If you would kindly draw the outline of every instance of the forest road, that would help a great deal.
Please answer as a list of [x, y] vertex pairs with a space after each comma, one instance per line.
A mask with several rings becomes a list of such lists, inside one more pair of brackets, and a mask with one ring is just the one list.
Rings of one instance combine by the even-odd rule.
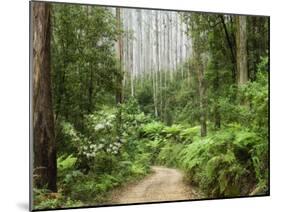
[[184, 200], [194, 199], [199, 198], [197, 193], [192, 186], [185, 184], [183, 180], [183, 173], [176, 169], [157, 166], [152, 166], [153, 173], [140, 181], [136, 183], [123, 188], [112, 193], [111, 199], [111, 203], [120, 204], [132, 203], [149, 202], [167, 201]]

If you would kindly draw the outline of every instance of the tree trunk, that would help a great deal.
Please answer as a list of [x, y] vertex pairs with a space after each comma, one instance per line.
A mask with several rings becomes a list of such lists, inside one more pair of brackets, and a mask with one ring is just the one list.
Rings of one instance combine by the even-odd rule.
[[155, 80], [155, 116], [157, 117], [159, 115], [158, 112], [158, 93], [159, 89], [158, 80], [158, 75], [160, 70], [159, 69], [159, 30], [158, 11], [155, 11], [155, 26], [156, 42], [156, 63]]
[[[118, 33], [116, 48], [117, 64], [117, 68], [116, 87], [116, 103], [118, 110], [117, 116], [116, 119], [116, 130], [118, 137], [120, 137], [122, 132], [121, 133], [122, 123], [122, 111], [120, 105], [122, 103], [123, 99], [122, 95], [123, 77], [122, 69], [123, 59], [123, 41], [121, 31], [121, 10], [120, 8], [116, 8], [116, 21]], [[119, 142], [119, 140], [116, 141]]]
[[55, 136], [54, 129], [54, 119], [52, 105], [51, 80], [50, 55], [50, 40], [51, 36], [50, 21], [50, 4], [46, 3], [32, 2], [32, 10], [33, 46], [33, 97], [33, 103], [32, 107], [33, 111], [33, 131], [34, 159], [33, 163], [34, 173], [34, 185], [38, 188], [44, 188], [47, 184], [47, 188], [53, 191], [57, 191], [56, 180], [57, 176]]
[[88, 107], [87, 109], [89, 113], [91, 113], [93, 109], [93, 103], [92, 105], [93, 95], [93, 68], [91, 64], [90, 69], [90, 78], [88, 84]]
[[[131, 96], [134, 97], [134, 38], [133, 38], [135, 36], [132, 36], [132, 37], [130, 40], [131, 45], [129, 46], [131, 47], [130, 50], [130, 56], [131, 60], [130, 58], [131, 63], [129, 64], [131, 64], [130, 69], [130, 78], [131, 92]], [[132, 11], [130, 11], [130, 19], [129, 17], [130, 23], [130, 27], [132, 30], [133, 26]]]
[[122, 81], [123, 75], [122, 71], [123, 55], [123, 42], [121, 32], [121, 13], [120, 8], [116, 8], [116, 14], [117, 28], [119, 32], [117, 40], [117, 45], [116, 49], [117, 57], [117, 70], [116, 89], [116, 102], [117, 104], [122, 103]]
[[215, 118], [214, 116], [215, 120], [215, 126], [214, 124], [215, 129], [220, 129], [221, 125], [221, 121], [220, 114], [218, 110], [219, 109], [217, 105], [216, 104], [214, 111], [215, 109], [214, 114], [215, 112]]
[[183, 24], [181, 20], [180, 25], [180, 59], [181, 79], [183, 79]]
[[[93, 110], [93, 103], [92, 105], [93, 99], [93, 93], [94, 87], [93, 83], [94, 79], [94, 69], [93, 64], [94, 63], [90, 62], [90, 68], [89, 73], [90, 71], [90, 77], [88, 83], [88, 108], [87, 106], [88, 113], [91, 113]], [[91, 7], [89, 6], [86, 7], [87, 19], [88, 24], [89, 22], [89, 13], [91, 9]]]
[[246, 83], [248, 81], [248, 77], [247, 58], [247, 34], [246, 30], [247, 26], [246, 27], [247, 21], [247, 17], [245, 16], [237, 16], [236, 19], [237, 28], [236, 31], [236, 46], [237, 50], [236, 54], [237, 62], [237, 77], [238, 77], [237, 81], [238, 85], [242, 85]]
[[178, 14], [176, 14], [175, 23], [175, 28], [176, 26], [175, 33], [175, 70], [178, 71], [177, 68], [178, 70]]
[[224, 16], [222, 15], [220, 15], [221, 22], [223, 27], [226, 38], [230, 51], [231, 55], [231, 59], [233, 67], [232, 72], [232, 78], [234, 83], [236, 82], [237, 68], [237, 63], [236, 65], [237, 58], [235, 56], [236, 52], [235, 54], [235, 49], [233, 44], [232, 44], [230, 36], [225, 23]]
[[216, 77], [215, 75], [215, 80], [213, 81], [214, 85], [214, 91], [216, 95], [215, 98], [215, 103], [214, 114], [214, 118], [215, 124], [214, 125], [215, 129], [220, 129], [221, 125], [221, 119], [219, 107], [219, 96], [218, 92], [220, 88], [219, 79], [219, 75], [218, 68], [216, 68], [215, 71]]
[[206, 110], [207, 106], [206, 103], [206, 85], [204, 77], [204, 69], [201, 56], [197, 53], [195, 53], [196, 55], [195, 59], [196, 61], [196, 65], [198, 81], [199, 98], [200, 112], [200, 117], [201, 133], [201, 137], [205, 137], [207, 134], [207, 127], [206, 120], [207, 122]]

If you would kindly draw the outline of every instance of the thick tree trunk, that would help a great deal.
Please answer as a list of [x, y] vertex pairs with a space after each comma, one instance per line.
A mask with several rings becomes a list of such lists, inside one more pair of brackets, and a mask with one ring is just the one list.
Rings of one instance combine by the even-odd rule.
[[247, 17], [245, 16], [237, 16], [236, 19], [237, 28], [236, 31], [236, 46], [237, 50], [236, 54], [237, 62], [237, 81], [238, 85], [242, 85], [246, 83], [248, 81], [248, 77], [247, 58], [247, 30], [246, 32], [247, 26]]
[[34, 160], [33, 164], [34, 172], [34, 185], [38, 188], [44, 188], [47, 184], [47, 188], [53, 191], [57, 191], [56, 180], [57, 175], [56, 162], [56, 151], [54, 127], [54, 120], [52, 106], [51, 81], [50, 56], [50, 20], [50, 5], [47, 3], [32, 2], [32, 10], [33, 44], [33, 97], [33, 103], [32, 107], [33, 111], [33, 128]]

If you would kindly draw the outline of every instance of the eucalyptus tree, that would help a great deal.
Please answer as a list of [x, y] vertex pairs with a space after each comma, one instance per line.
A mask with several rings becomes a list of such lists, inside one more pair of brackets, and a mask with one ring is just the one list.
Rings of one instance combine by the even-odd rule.
[[120, 8], [116, 8], [116, 27], [118, 31], [117, 42], [116, 47], [117, 65], [116, 85], [116, 102], [117, 104], [121, 104], [122, 102], [122, 89], [123, 83], [122, 85], [123, 75], [123, 69], [122, 71], [123, 64], [122, 66], [123, 60], [123, 42], [121, 30], [122, 25], [121, 14], [121, 10]]
[[205, 16], [207, 15], [201, 14], [190, 14], [188, 13], [184, 15], [185, 22], [188, 24], [188, 32], [187, 36], [191, 36], [192, 42], [192, 49], [193, 53], [192, 54], [194, 67], [197, 77], [198, 93], [199, 97], [200, 115], [201, 135], [203, 137], [207, 135], [207, 105], [206, 90], [207, 88], [205, 72], [206, 72], [206, 65], [208, 61], [208, 53], [206, 48], [208, 39], [208, 32], [205, 26], [206, 22], [205, 21]]
[[33, 71], [33, 89], [32, 103], [33, 142], [34, 146], [33, 169], [34, 183], [36, 187], [41, 189], [46, 187], [54, 192], [58, 189], [56, 184], [57, 178], [56, 153], [54, 122], [52, 103], [51, 76], [51, 54], [50, 56], [51, 49], [50, 45], [51, 31], [51, 17], [50, 10], [51, 12], [50, 3], [32, 2], [32, 25], [33, 33], [32, 31], [33, 43], [33, 65], [32, 63]]
[[238, 85], [242, 85], [246, 83], [248, 80], [248, 76], [247, 57], [247, 17], [245, 16], [236, 16], [236, 45], [237, 51], [236, 51], [237, 71], [237, 81]]

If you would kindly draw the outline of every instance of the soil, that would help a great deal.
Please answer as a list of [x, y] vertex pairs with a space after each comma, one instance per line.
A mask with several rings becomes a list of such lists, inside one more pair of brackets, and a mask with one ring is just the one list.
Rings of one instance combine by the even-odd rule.
[[182, 172], [176, 169], [157, 166], [152, 166], [152, 174], [146, 177], [140, 181], [136, 183], [132, 184], [116, 190], [112, 192], [111, 199], [110, 203], [117, 204], [137, 203], [146, 202], [153, 202], [168, 201], [183, 200], [198, 199], [199, 196], [195, 189], [190, 185], [186, 184], [183, 179], [184, 179]]

